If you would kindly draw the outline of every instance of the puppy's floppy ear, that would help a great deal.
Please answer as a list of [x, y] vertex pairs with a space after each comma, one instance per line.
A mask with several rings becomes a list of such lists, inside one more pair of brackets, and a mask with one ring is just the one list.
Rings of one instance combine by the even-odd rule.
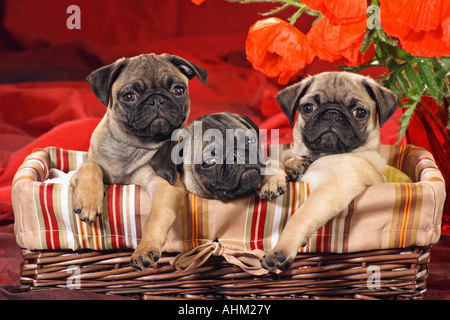
[[260, 130], [258, 126], [255, 122], [252, 121], [248, 116], [242, 115], [238, 115], [239, 117], [240, 122], [244, 124], [248, 129], [254, 129], [256, 134], [256, 136], [258, 143], [258, 159], [257, 157], [258, 164], [264, 167], [266, 165], [264, 160], [265, 158], [262, 152], [260, 137]]
[[259, 127], [247, 116], [238, 114], [240, 122], [244, 124], [248, 129], [253, 129], [257, 132], [255, 133], [259, 133]]
[[306, 93], [313, 81], [313, 77], [309, 77], [305, 79], [280, 91], [276, 96], [276, 99], [282, 110], [289, 120], [291, 126], [294, 121], [295, 117], [298, 107], [299, 101]]
[[363, 83], [366, 90], [370, 96], [375, 102], [378, 115], [379, 119], [379, 123], [380, 129], [386, 121], [394, 114], [397, 109], [399, 105], [400, 101], [396, 94], [390, 90], [387, 89], [370, 79], [365, 79]]
[[160, 147], [153, 156], [150, 161], [150, 164], [158, 176], [168, 181], [172, 186], [176, 182], [177, 176], [177, 168], [176, 164], [172, 160], [171, 156], [172, 154], [172, 150], [178, 143], [178, 141], [169, 141]]
[[199, 66], [185, 59], [175, 55], [165, 54], [164, 55], [164, 56], [168, 61], [174, 65], [190, 80], [197, 76], [203, 85], [206, 85], [207, 77], [207, 71]]
[[112, 85], [119, 75], [121, 71], [127, 62], [127, 58], [122, 58], [109, 65], [100, 68], [92, 72], [87, 78], [87, 80], [96, 97], [107, 107], [109, 103], [111, 92]]

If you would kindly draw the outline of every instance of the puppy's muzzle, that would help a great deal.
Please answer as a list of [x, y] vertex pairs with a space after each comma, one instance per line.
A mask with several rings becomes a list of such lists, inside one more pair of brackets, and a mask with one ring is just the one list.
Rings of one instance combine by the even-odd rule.
[[328, 132], [337, 130], [337, 128], [341, 128], [345, 126], [350, 125], [350, 116], [346, 111], [342, 112], [342, 108], [334, 104], [329, 104], [321, 111], [316, 115], [311, 120], [310, 126], [315, 126], [314, 131], [317, 133], [321, 132], [321, 134]]
[[151, 95], [142, 103], [145, 105], [150, 108], [152, 108], [156, 110], [160, 110], [165, 108], [174, 107], [175, 105], [172, 100], [163, 94], [159, 94], [155, 93]]
[[147, 100], [146, 104], [158, 110], [162, 108], [165, 101], [162, 96], [152, 96]]
[[227, 153], [226, 158], [226, 164], [245, 164], [246, 158], [245, 150], [231, 150]]
[[333, 125], [341, 121], [342, 120], [342, 116], [340, 112], [333, 110], [329, 110], [329, 111], [325, 113], [324, 118], [331, 124], [329, 125]]
[[135, 135], [144, 138], [148, 138], [156, 140], [162, 140], [168, 138], [173, 130], [179, 128], [185, 119], [185, 115], [179, 109], [176, 103], [163, 95], [157, 94], [153, 94], [130, 112], [128, 122], [131, 129]]
[[227, 163], [222, 166], [222, 171], [220, 178], [216, 182], [215, 187], [213, 187], [214, 193], [219, 200], [230, 200], [239, 197], [249, 196], [255, 193], [254, 186], [262, 182], [261, 169], [259, 165], [234, 164], [234, 171], [227, 167]]

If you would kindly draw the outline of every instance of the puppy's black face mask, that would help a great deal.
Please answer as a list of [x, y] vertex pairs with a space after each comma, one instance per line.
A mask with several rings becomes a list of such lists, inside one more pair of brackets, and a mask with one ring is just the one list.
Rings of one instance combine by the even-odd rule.
[[355, 101], [345, 104], [341, 102], [330, 102], [320, 103], [320, 100], [312, 103], [307, 102], [299, 106], [299, 112], [305, 121], [305, 125], [302, 130], [303, 141], [312, 153], [321, 156], [334, 154], [347, 153], [361, 146], [366, 142], [368, 135], [365, 126], [370, 117], [370, 108], [365, 106], [361, 101]]
[[248, 117], [242, 116], [231, 116], [227, 113], [223, 114], [210, 115], [202, 117], [204, 131], [212, 128], [221, 132], [223, 140], [214, 138], [209, 141], [204, 141], [202, 145], [202, 162], [194, 164], [195, 176], [198, 188], [204, 192], [203, 196], [209, 198], [223, 200], [228, 200], [250, 196], [255, 194], [256, 189], [262, 180], [261, 170], [265, 166], [261, 161], [260, 151], [259, 132], [258, 128]]
[[124, 112], [123, 123], [134, 135], [145, 141], [162, 141], [170, 138], [172, 132], [183, 125], [186, 120], [186, 103], [188, 99], [187, 88], [184, 83], [171, 75], [167, 75], [157, 85], [153, 85], [140, 79], [126, 85], [118, 93], [117, 99], [119, 106]]
[[369, 137], [371, 131], [379, 129], [393, 114], [399, 105], [399, 99], [393, 92], [381, 86], [371, 79], [360, 75], [344, 72], [326, 72], [305, 79], [279, 92], [276, 98], [282, 110], [288, 118], [290, 124], [293, 124], [298, 110], [300, 118], [297, 122], [300, 128], [301, 140], [310, 152], [309, 156], [313, 161], [322, 156], [350, 152], [364, 145]]
[[[214, 151], [204, 158], [201, 164], [195, 164], [195, 169], [197, 173], [197, 177], [201, 180], [210, 198], [224, 200], [229, 200], [243, 197], [247, 197], [254, 194], [257, 186], [262, 180], [261, 170], [263, 166], [256, 158], [256, 164], [252, 157], [254, 147], [258, 146], [258, 142], [257, 138], [246, 138], [244, 147], [237, 146], [231, 150], [222, 149], [223, 159], [217, 158]], [[238, 140], [234, 141], [238, 144]]]

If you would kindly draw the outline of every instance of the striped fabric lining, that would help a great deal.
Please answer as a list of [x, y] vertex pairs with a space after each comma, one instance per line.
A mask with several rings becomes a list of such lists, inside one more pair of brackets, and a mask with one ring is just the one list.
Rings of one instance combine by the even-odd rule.
[[[267, 201], [258, 197], [251, 198], [247, 212], [245, 240], [246, 250], [252, 250], [259, 249], [265, 251], [269, 250], [275, 246], [289, 218], [302, 204], [310, 194], [310, 190], [307, 184], [301, 183], [289, 183], [286, 194], [276, 199], [276, 201]], [[348, 246], [351, 220], [354, 210], [354, 205], [352, 202], [348, 208], [347, 208], [335, 218], [317, 230], [308, 241], [305, 247], [300, 248], [300, 252], [335, 252], [337, 253], [348, 252]]]
[[193, 194], [188, 194], [188, 204], [181, 216], [183, 221], [183, 238], [188, 240], [183, 242], [183, 251], [187, 251], [206, 243], [210, 242], [209, 235], [209, 221], [208, 200], [202, 198]]
[[[77, 169], [86, 159], [86, 153], [50, 147], [45, 150], [37, 150], [27, 157], [14, 178], [12, 199], [16, 218], [16, 240], [21, 247], [29, 249], [86, 249], [103, 250], [127, 248], [135, 248], [139, 242], [150, 204], [148, 196], [140, 187], [132, 185], [107, 185], [103, 215], [93, 224], [82, 223], [72, 211], [73, 188], [67, 184], [56, 184], [42, 183], [48, 176], [49, 168], [56, 168], [65, 172]], [[408, 146], [383, 146], [382, 152], [390, 164], [408, 174], [416, 183], [389, 183], [373, 187], [363, 196], [358, 198], [344, 211], [317, 231], [300, 252], [345, 252], [406, 247], [414, 245], [428, 245], [436, 241], [440, 234], [440, 222], [445, 194], [443, 179], [430, 154], [422, 149]], [[309, 187], [303, 183], [289, 183], [287, 192], [273, 201], [266, 201], [256, 196], [228, 203], [204, 199], [192, 194], [188, 194], [188, 205], [180, 215], [168, 237], [166, 251], [175, 252], [187, 251], [219, 239], [222, 246], [237, 250], [269, 250], [275, 245], [288, 219], [301, 205], [309, 195]]]
[[299, 183], [289, 183], [287, 191], [284, 195], [277, 198], [273, 201], [267, 201], [256, 196], [250, 198], [249, 205], [247, 209], [247, 213], [245, 233], [245, 238], [246, 250], [256, 250], [254, 249], [266, 250], [272, 247], [277, 243], [283, 229], [289, 217], [297, 210], [307, 197], [310, 191], [307, 184], [301, 182]]
[[422, 186], [419, 184], [399, 184], [395, 183], [395, 202], [394, 213], [391, 226], [391, 230], [389, 241], [389, 245], [394, 247], [403, 248], [411, 246], [411, 244], [415, 243], [419, 222], [423, 196], [422, 191]]
[[39, 241], [42, 248], [49, 249], [68, 249], [77, 250], [84, 249], [105, 250], [127, 248], [133, 248], [137, 246], [137, 231], [141, 230], [140, 221], [135, 219], [139, 206], [139, 193], [135, 185], [109, 185], [106, 191], [103, 215], [92, 224], [81, 222], [72, 210], [72, 198], [73, 192], [72, 187], [66, 184], [34, 183], [33, 188], [34, 200], [39, 226]]

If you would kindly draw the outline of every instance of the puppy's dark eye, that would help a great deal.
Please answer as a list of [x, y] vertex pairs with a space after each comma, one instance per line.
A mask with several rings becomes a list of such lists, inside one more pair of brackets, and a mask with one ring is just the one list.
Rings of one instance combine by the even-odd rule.
[[301, 112], [304, 114], [311, 114], [316, 108], [313, 104], [309, 103], [307, 103], [301, 106]]
[[122, 95], [122, 99], [126, 102], [133, 102], [137, 100], [137, 95], [135, 93], [131, 92], [127, 92]]
[[217, 161], [216, 160], [215, 158], [208, 158], [203, 161], [202, 166], [205, 168], [209, 168], [215, 165]]
[[359, 119], [363, 119], [367, 116], [367, 112], [366, 110], [361, 108], [358, 108], [354, 110], [353, 113], [352, 113], [355, 118]]
[[257, 142], [257, 138], [255, 137], [251, 137], [247, 139], [247, 143], [248, 145], [252, 145], [256, 143]]
[[175, 86], [172, 91], [173, 91], [174, 95], [179, 96], [184, 95], [185, 91], [185, 88], [182, 86]]

